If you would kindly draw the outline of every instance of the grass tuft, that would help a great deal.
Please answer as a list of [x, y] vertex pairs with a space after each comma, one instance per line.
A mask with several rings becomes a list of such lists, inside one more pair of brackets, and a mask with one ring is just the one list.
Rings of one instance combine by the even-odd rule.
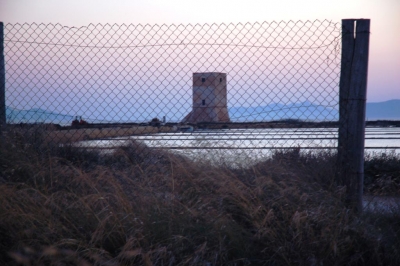
[[[60, 147], [44, 143], [38, 138], [15, 137], [11, 132], [4, 135], [7, 140], [0, 143], [0, 264], [7, 265], [294, 265], [400, 265], [400, 259], [400, 205], [357, 215], [346, 208], [342, 200], [344, 191], [334, 182], [336, 154], [328, 151], [316, 153], [297, 150], [278, 151], [256, 163], [242, 166], [190, 160], [184, 156], [148, 147], [135, 141], [110, 153], [102, 153], [65, 145]], [[398, 177], [399, 158], [394, 155], [366, 158], [366, 176], [372, 180], [366, 183], [369, 192], [376, 194], [392, 193], [392, 186], [377, 186], [382, 178], [390, 173], [393, 181]]]

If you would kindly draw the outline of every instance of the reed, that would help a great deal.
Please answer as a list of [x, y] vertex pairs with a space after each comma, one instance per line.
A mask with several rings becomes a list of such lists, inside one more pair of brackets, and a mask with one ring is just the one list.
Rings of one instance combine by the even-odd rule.
[[48, 144], [38, 136], [26, 138], [5, 133], [6, 140], [0, 143], [0, 264], [5, 265], [323, 265], [400, 265], [400, 208], [394, 208], [389, 211], [357, 214], [346, 208], [342, 200], [345, 190], [335, 184], [335, 154], [330, 152], [306, 153], [298, 150], [278, 151], [256, 163], [232, 167], [228, 164], [215, 164], [206, 160], [196, 161], [162, 150], [153, 149], [134, 141], [129, 145], [108, 153], [84, 150], [65, 145], [61, 147]]

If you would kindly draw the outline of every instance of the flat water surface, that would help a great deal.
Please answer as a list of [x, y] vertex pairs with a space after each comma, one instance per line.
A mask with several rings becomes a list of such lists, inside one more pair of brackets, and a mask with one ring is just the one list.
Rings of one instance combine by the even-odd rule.
[[[269, 155], [273, 150], [280, 149], [286, 149], [301, 148], [301, 150], [335, 150], [337, 146], [338, 128], [277, 128], [275, 129], [233, 129], [211, 130], [196, 130], [192, 132], [160, 133], [156, 134], [125, 137], [102, 140], [82, 141], [79, 146], [87, 147], [111, 149], [117, 146], [128, 144], [130, 140], [134, 140], [142, 142], [148, 146], [172, 150], [173, 152], [187, 155], [194, 158], [199, 157], [219, 160], [222, 158], [229, 161], [234, 160], [235, 162], [240, 161], [256, 160]], [[383, 128], [370, 128], [366, 128], [365, 141], [366, 153], [372, 153], [393, 152], [400, 153], [400, 128], [391, 127]]]

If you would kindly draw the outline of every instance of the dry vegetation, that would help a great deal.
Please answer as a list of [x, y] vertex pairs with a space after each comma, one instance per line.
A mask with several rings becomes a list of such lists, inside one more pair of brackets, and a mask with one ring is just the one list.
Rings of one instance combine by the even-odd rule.
[[67, 130], [49, 130], [43, 131], [44, 138], [48, 141], [52, 141], [56, 140], [60, 143], [66, 143], [94, 139], [109, 138], [126, 136], [130, 136], [140, 134], [148, 134], [162, 132], [169, 132], [173, 131], [173, 127], [162, 126], [158, 127], [150, 126], [131, 126], [129, 127], [95, 128], [74, 128]]
[[[65, 146], [61, 148], [44, 143], [38, 135], [15, 139], [7, 132], [0, 143], [0, 265], [400, 265], [400, 215], [399, 208], [382, 213], [376, 212], [356, 215], [342, 204], [343, 188], [335, 186], [335, 155], [327, 152], [303, 154], [296, 151], [278, 152], [256, 165], [239, 168], [192, 161], [184, 157], [153, 149], [134, 142], [117, 150], [112, 154], [101, 154]], [[393, 155], [378, 163], [372, 156], [366, 164], [367, 177], [386, 170], [383, 164], [391, 164], [392, 186], [400, 175], [399, 158]], [[371, 178], [368, 182], [372, 194], [380, 192], [378, 179]]]

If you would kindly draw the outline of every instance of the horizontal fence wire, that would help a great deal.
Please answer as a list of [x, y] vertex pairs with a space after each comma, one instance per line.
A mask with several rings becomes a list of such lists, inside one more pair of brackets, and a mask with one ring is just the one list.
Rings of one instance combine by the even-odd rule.
[[[93, 24], [83, 27], [68, 27], [58, 24], [5, 24], [4, 40], [6, 75], [6, 123], [15, 130], [30, 132], [40, 129], [42, 138], [48, 142], [86, 148], [111, 149], [134, 142], [143, 143], [150, 147], [176, 149], [290, 149], [294, 148], [315, 149], [331, 149], [337, 147], [337, 139], [341, 42], [341, 25], [327, 20], [317, 21], [290, 21], [236, 24], [141, 25]], [[392, 136], [399, 138], [399, 132], [395, 131]]]

